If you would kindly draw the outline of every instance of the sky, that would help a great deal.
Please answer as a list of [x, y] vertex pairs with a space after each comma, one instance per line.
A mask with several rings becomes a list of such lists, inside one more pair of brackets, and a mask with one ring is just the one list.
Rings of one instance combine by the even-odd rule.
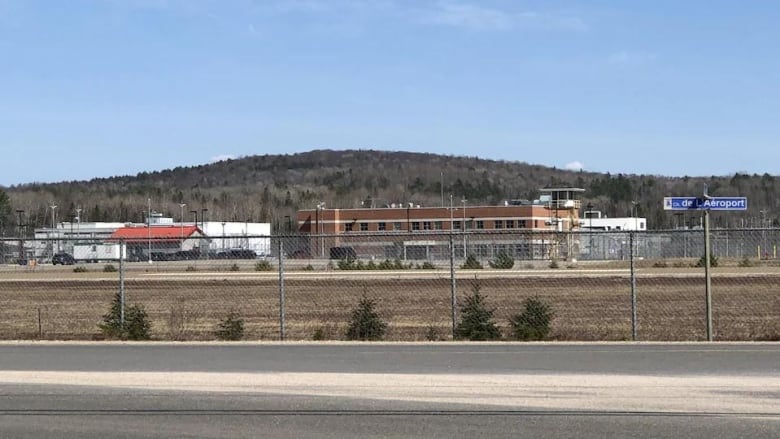
[[0, 185], [89, 179], [202, 164], [233, 157], [303, 152], [315, 149], [369, 149], [422, 152], [524, 162], [586, 171], [674, 176], [730, 175], [736, 172], [780, 175], [780, 1], [627, 1], [417, 0], [0, 0]]

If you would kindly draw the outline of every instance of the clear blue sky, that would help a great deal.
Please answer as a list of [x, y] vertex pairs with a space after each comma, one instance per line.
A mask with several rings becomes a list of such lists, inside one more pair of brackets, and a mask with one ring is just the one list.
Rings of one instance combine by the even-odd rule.
[[218, 157], [301, 152], [319, 148], [407, 150], [518, 161], [603, 172], [675, 175], [724, 175], [738, 172], [780, 174], [780, 1], [582, 1], [449, 0], [435, 1], [373, 0], [0, 0], [0, 185], [121, 175], [210, 162]]

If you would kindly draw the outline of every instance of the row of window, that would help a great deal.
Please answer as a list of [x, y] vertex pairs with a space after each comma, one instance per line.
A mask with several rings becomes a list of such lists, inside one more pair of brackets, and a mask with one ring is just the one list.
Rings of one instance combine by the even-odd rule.
[[[412, 231], [427, 230], [443, 230], [444, 221], [414, 221], [410, 223]], [[510, 219], [506, 220], [493, 220], [493, 229], [505, 229], [526, 228], [527, 224], [526, 220], [515, 220]], [[399, 231], [403, 230], [403, 222], [395, 222], [391, 223], [392, 229], [388, 229], [388, 222], [377, 222], [377, 231]], [[354, 226], [357, 224], [360, 231], [369, 231], [369, 223], [364, 222], [358, 223], [348, 223], [344, 224], [344, 232], [351, 232], [355, 230]], [[466, 229], [485, 229], [485, 220], [470, 220], [465, 222]], [[454, 230], [460, 230], [463, 223], [462, 221], [453, 221], [452, 225]]]

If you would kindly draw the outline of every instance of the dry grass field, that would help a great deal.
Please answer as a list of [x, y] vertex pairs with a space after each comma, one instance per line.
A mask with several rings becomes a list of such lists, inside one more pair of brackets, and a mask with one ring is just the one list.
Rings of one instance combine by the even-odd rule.
[[[450, 280], [446, 275], [436, 278], [413, 277], [375, 278], [368, 274], [347, 278], [293, 278], [285, 281], [286, 336], [290, 340], [312, 339], [316, 334], [327, 339], [342, 339], [350, 313], [363, 293], [376, 300], [379, 313], [388, 324], [387, 340], [449, 339], [451, 334]], [[213, 340], [215, 325], [230, 312], [235, 310], [246, 322], [245, 340], [279, 339], [279, 284], [275, 277], [216, 277], [193, 279], [183, 276], [177, 279], [131, 276], [125, 281], [127, 304], [140, 304], [148, 311], [152, 324], [153, 338], [163, 340]], [[570, 270], [561, 270], [550, 275], [487, 277], [477, 280], [495, 314], [496, 321], [507, 336], [510, 316], [521, 311], [526, 298], [536, 296], [549, 303], [554, 311], [551, 338], [558, 340], [631, 340], [631, 311], [630, 280], [627, 274], [580, 275]], [[118, 289], [117, 274], [70, 272], [20, 278], [17, 274], [0, 276], [0, 339], [100, 339], [99, 324]], [[705, 340], [704, 277], [679, 276], [671, 269], [642, 271], [637, 282], [638, 338], [642, 340]], [[780, 274], [746, 272], [713, 277], [713, 303], [714, 333], [717, 340], [780, 340]], [[473, 287], [474, 279], [458, 279], [457, 288], [460, 304]]]

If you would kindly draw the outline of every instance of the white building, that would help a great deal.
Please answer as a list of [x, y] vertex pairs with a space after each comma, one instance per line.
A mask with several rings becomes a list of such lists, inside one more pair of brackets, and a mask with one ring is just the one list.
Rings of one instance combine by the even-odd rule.
[[95, 244], [109, 240], [114, 232], [125, 227], [144, 227], [149, 223], [153, 229], [157, 227], [177, 227], [198, 226], [208, 240], [208, 251], [215, 252], [239, 249], [246, 250], [252, 250], [259, 256], [269, 256], [271, 252], [271, 223], [235, 222], [225, 222], [209, 221], [200, 223], [188, 222], [175, 222], [171, 217], [166, 217], [159, 213], [153, 212], [147, 223], [99, 222], [86, 223], [76, 222], [62, 222], [57, 224], [55, 228], [37, 228], [34, 233], [35, 239], [26, 241], [25, 246], [30, 256], [36, 259], [43, 258], [49, 258], [56, 252], [67, 252], [73, 254], [75, 243], [86, 243]]
[[200, 225], [204, 234], [211, 239], [210, 248], [211, 251], [223, 251], [239, 249], [247, 249], [252, 250], [259, 256], [270, 256], [271, 252], [271, 223], [235, 222], [228, 222], [206, 221]]
[[647, 231], [646, 218], [640, 217], [622, 217], [610, 218], [603, 216], [601, 211], [584, 211], [584, 217], [579, 223], [581, 231]]
[[[580, 232], [580, 258], [587, 260], [625, 260], [630, 255], [629, 234], [620, 232], [647, 231], [647, 222], [645, 217], [622, 217], [610, 218], [603, 216], [602, 212], [592, 210], [583, 212], [584, 218], [579, 220]], [[638, 234], [636, 247], [643, 245], [644, 234]]]

